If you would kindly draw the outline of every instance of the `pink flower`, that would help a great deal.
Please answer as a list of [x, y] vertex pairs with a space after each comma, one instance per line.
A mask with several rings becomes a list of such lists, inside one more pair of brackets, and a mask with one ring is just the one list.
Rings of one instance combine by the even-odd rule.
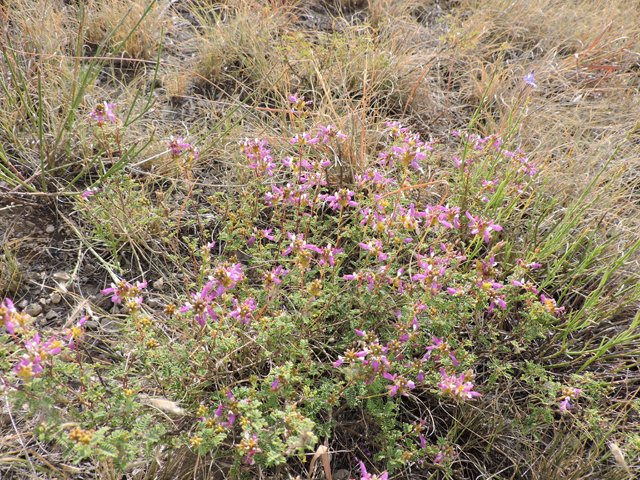
[[358, 207], [358, 203], [351, 199], [355, 194], [354, 192], [346, 189], [341, 189], [332, 196], [321, 196], [327, 202], [329, 202], [329, 207], [333, 210], [340, 210], [348, 206]]
[[380, 240], [371, 240], [367, 243], [358, 243], [364, 250], [368, 250], [376, 256], [377, 256], [379, 261], [383, 261], [387, 259], [388, 255], [383, 251], [383, 246]]
[[477, 235], [482, 234], [486, 243], [490, 241], [492, 237], [491, 232], [494, 231], [502, 231], [502, 226], [495, 224], [490, 220], [485, 219], [479, 216], [473, 216], [468, 212], [466, 212], [466, 216], [470, 219], [469, 227], [472, 234]]
[[415, 382], [408, 380], [402, 376], [398, 376], [397, 374], [392, 375], [388, 373], [384, 373], [383, 377], [393, 382], [393, 385], [387, 386], [390, 390], [390, 395], [393, 396], [398, 392], [405, 396], [408, 396], [407, 390], [415, 388]]
[[140, 302], [142, 298], [141, 295], [143, 289], [147, 286], [147, 282], [136, 282], [136, 284], [132, 285], [123, 280], [114, 284], [112, 283], [110, 288], [105, 289], [100, 292], [104, 294], [114, 293], [111, 299], [113, 303], [121, 304], [123, 300], [136, 298], [140, 297]]
[[252, 312], [256, 309], [256, 306], [253, 297], [248, 297], [243, 303], [239, 304], [237, 300], [233, 297], [233, 301], [236, 307], [229, 315], [231, 317], [238, 317], [240, 322], [248, 325], [250, 322]]
[[530, 87], [536, 88], [539, 86], [535, 83], [534, 72], [532, 71], [523, 77], [523, 79], [527, 85], [532, 86]]
[[312, 104], [312, 101], [304, 101], [304, 96], [300, 96], [300, 98], [296, 92], [296, 94], [289, 96], [288, 99], [292, 104], [291, 109], [291, 113], [302, 113], [306, 106]]
[[208, 288], [214, 288], [216, 296], [220, 296], [227, 291], [235, 287], [236, 284], [243, 281], [245, 277], [240, 263], [232, 264], [225, 262], [225, 263], [215, 268], [213, 274], [209, 277]]
[[552, 314], [558, 314], [564, 310], [564, 306], [559, 308], [556, 306], [556, 302], [554, 299], [545, 297], [544, 293], [541, 296], [541, 302], [544, 309], [548, 312]]
[[12, 316], [18, 313], [13, 303], [10, 299], [6, 298], [0, 305], [0, 326], [4, 326], [9, 332], [9, 333], [14, 334], [15, 326], [12, 321]]
[[214, 320], [218, 318], [213, 309], [211, 302], [215, 297], [214, 293], [208, 294], [211, 287], [210, 283], [207, 283], [203, 289], [199, 292], [191, 294], [192, 298], [191, 302], [188, 302], [179, 310], [183, 313], [193, 309], [196, 314], [194, 319], [202, 326], [206, 325], [207, 315], [214, 319]]
[[285, 275], [289, 273], [289, 270], [284, 270], [281, 264], [278, 267], [270, 271], [263, 274], [263, 279], [267, 288], [268, 288], [275, 284], [282, 284], [280, 277]]
[[107, 121], [116, 121], [116, 118], [112, 111], [114, 104], [112, 103], [103, 102], [103, 104], [98, 104], [90, 113], [90, 117], [95, 120], [96, 120], [98, 125], [101, 126]]
[[311, 249], [320, 255], [321, 257], [318, 263], [322, 265], [326, 263], [333, 267], [335, 264], [335, 255], [342, 252], [343, 250], [342, 248], [338, 249], [333, 247], [329, 242], [325, 248], [321, 248], [314, 246]]
[[388, 480], [388, 473], [387, 471], [383, 472], [383, 474], [379, 476], [368, 473], [366, 469], [365, 464], [361, 461], [360, 460], [361, 475], [362, 473], [361, 480]]
[[347, 137], [336, 128], [334, 124], [331, 124], [326, 127], [319, 125], [318, 128], [321, 131], [317, 134], [317, 138], [322, 140], [322, 143], [325, 144], [329, 143], [330, 139], [335, 138], [339, 138], [343, 139]]
[[440, 354], [444, 354], [449, 355], [451, 359], [454, 366], [460, 366], [456, 358], [451, 350], [451, 348], [447, 342], [434, 336], [432, 339], [434, 345], [427, 347], [426, 350], [429, 351], [436, 350], [437, 354], [434, 358], [437, 362], [440, 358]]
[[567, 387], [563, 387], [561, 392], [561, 396], [563, 399], [560, 405], [560, 413], [564, 414], [568, 412], [571, 408], [571, 401], [577, 398], [582, 391], [583, 390], [575, 388]]
[[72, 328], [68, 330], [65, 338], [69, 339], [69, 348], [73, 350], [75, 349], [77, 341], [79, 341], [82, 336], [84, 332], [83, 326], [86, 321], [88, 317], [86, 316], [80, 319]]
[[190, 154], [194, 159], [198, 159], [198, 153], [197, 148], [188, 143], [184, 142], [181, 137], [170, 137], [169, 149], [173, 159], [177, 159], [181, 155], [183, 150], [188, 150]]
[[481, 396], [481, 394], [472, 390], [474, 386], [472, 380], [474, 375], [469, 371], [466, 372], [458, 377], [455, 374], [448, 376], [443, 368], [441, 368], [441, 374], [444, 380], [438, 385], [441, 389], [443, 393], [448, 394], [452, 396], [459, 401], [466, 400]]
[[255, 462], [254, 458], [253, 458], [256, 453], [263, 452], [258, 446], [258, 440], [256, 432], [252, 436], [247, 432], [244, 433], [245, 438], [238, 444], [238, 449], [246, 455], [245, 463], [248, 465], [253, 465]]

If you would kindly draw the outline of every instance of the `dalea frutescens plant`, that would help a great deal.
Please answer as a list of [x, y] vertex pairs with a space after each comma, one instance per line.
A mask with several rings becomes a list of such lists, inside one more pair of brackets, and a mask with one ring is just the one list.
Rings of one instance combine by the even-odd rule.
[[[298, 128], [288, 150], [276, 155], [265, 140], [246, 140], [238, 146], [238, 155], [246, 159], [251, 180], [235, 195], [219, 194], [208, 199], [212, 210], [221, 216], [221, 228], [193, 252], [199, 274], [193, 278], [188, 295], [166, 306], [163, 313], [153, 312], [144, 302], [145, 283], [118, 282], [103, 291], [128, 312], [122, 361], [94, 376], [95, 365], [82, 360], [82, 323], [44, 342], [8, 299], [3, 303], [0, 318], [9, 335], [2, 341], [14, 349], [2, 361], [15, 372], [3, 375], [3, 390], [19, 408], [41, 392], [50, 392], [50, 416], [40, 431], [42, 440], [61, 442], [77, 460], [94, 456], [122, 468], [139, 456], [160, 456], [163, 448], [185, 448], [217, 458], [235, 458], [237, 470], [276, 466], [296, 458], [303, 460], [350, 423], [357, 423], [365, 411], [372, 433], [370, 445], [350, 454], [390, 470], [405, 466], [443, 468], [461, 453], [452, 438], [435, 434], [429, 414], [417, 407], [434, 399], [452, 411], [470, 404], [481, 409], [493, 373], [477, 352], [496, 352], [499, 329], [509, 322], [515, 349], [525, 350], [530, 342], [549, 333], [549, 324], [563, 312], [552, 297], [539, 292], [533, 278], [540, 266], [526, 249], [504, 262], [504, 219], [532, 195], [536, 167], [519, 151], [508, 150], [500, 137], [459, 134], [460, 153], [447, 162], [433, 150], [439, 147], [397, 123], [386, 123], [389, 145], [346, 185], [331, 172], [334, 153], [347, 138], [333, 125], [309, 126], [304, 98], [292, 96], [290, 114]], [[555, 412], [567, 414], [582, 390], [567, 385], [556, 400]], [[64, 421], [53, 405], [63, 402], [71, 418]], [[363, 478], [370, 478], [375, 465], [361, 463]], [[82, 201], [95, 203], [104, 192], [97, 191]]]

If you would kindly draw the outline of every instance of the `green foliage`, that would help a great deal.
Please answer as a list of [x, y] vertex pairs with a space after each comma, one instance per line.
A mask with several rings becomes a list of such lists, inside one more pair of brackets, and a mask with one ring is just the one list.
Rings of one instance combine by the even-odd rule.
[[[59, 443], [76, 464], [86, 460], [108, 462], [121, 472], [138, 457], [151, 458], [161, 445], [190, 449], [197, 454], [234, 460], [234, 470], [241, 473], [255, 463], [269, 469], [313, 454], [321, 438], [331, 437], [361, 417], [369, 433], [360, 437], [376, 447], [373, 459], [391, 472], [426, 461], [447, 464], [457, 455], [455, 446], [480, 419], [479, 413], [512, 384], [519, 384], [528, 397], [527, 406], [512, 423], [524, 435], [542, 441], [546, 430], [580, 407], [578, 426], [593, 435], [603, 432], [605, 414], [595, 405], [609, 394], [608, 385], [587, 374], [559, 379], [550, 375], [556, 365], [544, 361], [545, 342], [574, 328], [554, 299], [539, 294], [535, 281], [556, 267], [537, 264], [538, 248], [516, 241], [530, 228], [525, 212], [537, 194], [533, 180], [536, 167], [518, 152], [508, 150], [499, 137], [462, 136], [459, 157], [429, 178], [422, 167], [436, 162], [434, 147], [398, 124], [387, 123], [390, 141], [377, 160], [356, 176], [352, 189], [327, 185], [332, 146], [343, 140], [334, 127], [317, 126], [317, 134], [297, 133], [289, 150], [272, 154], [265, 142], [248, 140], [240, 146], [253, 176], [238, 196], [216, 195], [209, 200], [212, 212], [225, 212], [219, 226], [201, 246], [198, 238], [186, 241], [196, 273], [188, 280], [189, 292], [159, 314], [144, 305], [144, 284], [115, 283], [107, 292], [129, 313], [121, 331], [124, 357], [109, 366], [96, 363], [83, 343], [84, 319], [62, 335], [74, 342], [74, 350], [36, 339], [28, 319], [7, 302], [4, 313], [16, 332], [5, 340], [11, 350], [3, 360], [7, 367], [20, 361], [7, 389], [16, 410], [28, 403], [31, 413], [48, 412], [38, 432], [40, 440]], [[138, 245], [177, 227], [159, 204], [152, 206], [146, 185], [126, 174], [114, 173], [94, 194], [80, 200], [77, 207], [97, 237], [117, 254], [123, 244]], [[436, 437], [427, 438], [425, 409], [448, 412]], [[439, 184], [448, 195], [448, 204], [434, 202], [441, 194], [420, 198], [422, 188]], [[579, 366], [592, 362], [579, 353], [571, 359]], [[79, 383], [79, 388], [68, 387], [70, 378]], [[67, 405], [63, 414], [56, 410], [57, 404]], [[617, 336], [621, 342], [634, 336]]]

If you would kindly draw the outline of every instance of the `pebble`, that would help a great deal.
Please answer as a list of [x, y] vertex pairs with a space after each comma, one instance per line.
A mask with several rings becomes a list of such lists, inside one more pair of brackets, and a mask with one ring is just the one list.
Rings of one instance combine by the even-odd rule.
[[60, 303], [60, 302], [62, 298], [60, 294], [53, 292], [50, 297], [52, 303], [56, 304]]
[[18, 303], [18, 308], [23, 309], [28, 305], [28, 301], [25, 299], [24, 299]]
[[153, 282], [153, 288], [157, 290], [162, 290], [164, 285], [164, 281], [162, 277], [161, 278]]
[[58, 271], [60, 272], [56, 272], [52, 275], [55, 280], [67, 282], [71, 278], [69, 274], [63, 271]]
[[146, 302], [149, 307], [153, 309], [155, 309], [161, 307], [161, 302], [156, 298], [149, 298]]
[[50, 310], [45, 316], [46, 319], [49, 320], [56, 318], [58, 315], [58, 313], [54, 310]]
[[55, 232], [55, 227], [52, 225], [48, 225], [45, 230], [46, 232], [46, 233], [50, 234], [54, 232]]
[[35, 317], [41, 313], [43, 309], [42, 305], [38, 303], [32, 303], [34, 304], [29, 304], [24, 311], [24, 312], [32, 317]]

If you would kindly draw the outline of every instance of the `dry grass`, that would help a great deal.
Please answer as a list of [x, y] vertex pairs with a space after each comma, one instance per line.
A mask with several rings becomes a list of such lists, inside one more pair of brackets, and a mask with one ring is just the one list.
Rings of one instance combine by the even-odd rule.
[[[287, 97], [296, 92], [315, 102], [308, 124], [333, 123], [351, 136], [336, 158], [348, 173], [364, 168], [376, 156], [382, 136], [381, 123], [390, 118], [414, 125], [427, 138], [448, 140], [450, 132], [467, 126], [479, 107], [475, 128], [483, 134], [510, 133], [511, 141], [547, 167], [546, 181], [539, 188], [558, 202], [554, 214], [540, 226], [547, 230], [590, 185], [584, 199], [592, 204], [575, 228], [576, 234], [598, 222], [601, 239], [620, 234], [605, 254], [624, 250], [640, 231], [640, 131], [637, 124], [640, 114], [640, 7], [636, 1], [494, 0], [448, 2], [389, 0], [350, 1], [336, 0], [273, 1], [231, 0], [220, 2], [194, 0], [173, 6], [165, 1], [89, 0], [81, 10], [77, 3], [58, 0], [16, 0], [0, 10], [6, 21], [2, 34], [12, 39], [12, 49], [2, 41], [10, 55], [0, 60], [0, 140], [3, 165], [17, 171], [28, 187], [2, 179], [0, 196], [33, 202], [46, 163], [61, 190], [93, 152], [93, 142], [80, 127], [65, 131], [66, 110], [79, 86], [80, 73], [102, 44], [101, 55], [122, 59], [103, 63], [98, 80], [84, 86], [78, 123], [84, 127], [90, 108], [106, 100], [113, 102], [122, 121], [136, 96], [151, 92], [154, 62], [162, 39], [163, 49], [152, 110], [127, 128], [122, 142], [134, 146], [153, 133], [154, 138], [142, 158], [155, 158], [151, 163], [129, 168], [136, 175], [145, 175], [150, 189], [164, 185], [173, 218], [185, 219], [179, 234], [197, 236], [201, 219], [190, 201], [202, 206], [206, 197], [224, 186], [240, 190], [246, 169], [237, 153], [237, 142], [246, 137], [262, 137], [279, 146], [299, 126], [287, 115]], [[469, 453], [463, 460], [469, 471], [500, 477], [500, 469], [518, 472], [524, 478], [626, 478], [611, 462], [603, 461], [607, 439], [566, 438], [556, 432], [536, 431], [543, 442], [525, 438], [499, 416], [503, 410], [517, 411], [517, 400], [494, 400], [488, 421], [461, 410], [455, 422], [466, 425], [459, 434]], [[201, 150], [200, 162], [187, 172], [163, 155], [169, 135], [188, 136]], [[133, 249], [157, 271], [170, 276], [179, 262], [162, 258], [161, 243], [154, 240]], [[0, 287], [21, 275], [11, 249], [0, 263]], [[522, 76], [534, 71], [538, 89], [524, 88]], [[625, 328], [633, 314], [629, 308], [611, 328]], [[12, 77], [9, 67], [23, 70], [24, 82]], [[619, 412], [627, 410], [626, 404], [610, 415], [624, 424]], [[625, 272], [638, 269], [638, 259], [632, 259]], [[39, 139], [38, 111], [44, 122]], [[176, 461], [176, 471], [190, 470]], [[44, 101], [34, 110], [39, 94]], [[623, 272], [617, 283], [630, 278]], [[603, 315], [616, 311], [614, 304]]]

